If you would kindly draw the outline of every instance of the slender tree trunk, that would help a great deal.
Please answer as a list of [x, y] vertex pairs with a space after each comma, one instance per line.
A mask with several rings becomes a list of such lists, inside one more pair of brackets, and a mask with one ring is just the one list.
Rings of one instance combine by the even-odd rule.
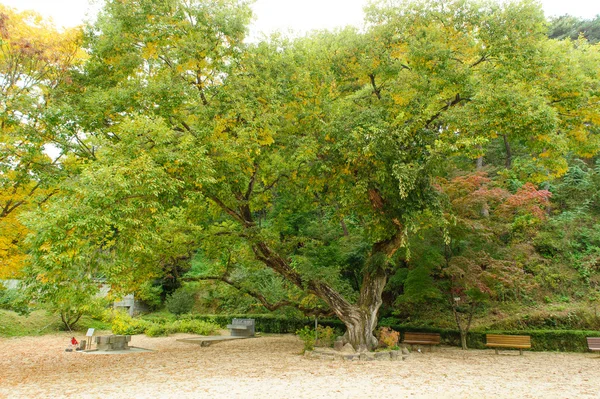
[[512, 154], [510, 144], [508, 141], [508, 137], [504, 133], [503, 137], [506, 153], [505, 167], [510, 170], [512, 163]]
[[349, 236], [349, 232], [346, 224], [343, 218], [340, 220], [340, 224], [342, 228], [344, 236]]
[[462, 329], [460, 331], [461, 346], [462, 350], [466, 350], [468, 349], [467, 344], [467, 331], [466, 331]]
[[489, 218], [489, 207], [486, 201], [482, 205], [481, 212], [481, 216], [485, 218]]
[[469, 306], [468, 312], [466, 316], [466, 322], [462, 317], [462, 313], [457, 309], [457, 305], [453, 303], [452, 309], [454, 314], [456, 323], [459, 330], [462, 350], [468, 350], [467, 341], [468, 332], [469, 332], [476, 305], [473, 301]]
[[73, 326], [76, 324], [82, 315], [82, 313], [80, 312], [72, 312], [68, 310], [64, 310], [63, 312], [61, 309], [60, 314], [61, 320], [65, 326], [69, 331], [71, 331]]
[[455, 305], [453, 304], [452, 308], [456, 323], [458, 329], [460, 334], [461, 346], [463, 350], [467, 350], [466, 341], [466, 334], [464, 330], [460, 314], [457, 309]]
[[[481, 213], [482, 217], [487, 218], [489, 217], [489, 207], [487, 202], [482, 203]], [[476, 171], [478, 172], [482, 171], [483, 167], [483, 156], [481, 156], [477, 158], [476, 163]], [[477, 147], [481, 150], [483, 148], [480, 146]]]

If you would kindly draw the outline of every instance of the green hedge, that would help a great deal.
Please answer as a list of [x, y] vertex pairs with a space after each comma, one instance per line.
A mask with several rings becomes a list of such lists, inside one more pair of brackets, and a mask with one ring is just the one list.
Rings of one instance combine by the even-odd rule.
[[[207, 315], [189, 314], [180, 316], [184, 319], [200, 320], [217, 324], [224, 329], [231, 322], [233, 318], [250, 318], [255, 320], [255, 328], [256, 332], [269, 333], [294, 333], [305, 326], [314, 326], [314, 319], [309, 317], [297, 318], [266, 314], [241, 314]], [[143, 320], [157, 324], [167, 324], [177, 319], [172, 315], [154, 313], [143, 316]], [[344, 324], [337, 319], [318, 318], [318, 325], [331, 327], [340, 330], [345, 330]]]
[[205, 320], [199, 320], [188, 318], [175, 319], [171, 317], [162, 317], [158, 314], [148, 318], [132, 318], [126, 312], [118, 311], [112, 316], [111, 327], [113, 334], [129, 335], [140, 334], [144, 333], [149, 336], [153, 337], [160, 336], [166, 336], [172, 333], [193, 333], [201, 335], [213, 335], [221, 326]]
[[532, 350], [537, 351], [555, 351], [578, 352], [588, 352], [586, 337], [600, 337], [600, 332], [596, 331], [566, 330], [530, 330], [528, 331], [495, 331], [477, 332], [469, 333], [469, 339], [468, 344], [474, 348], [485, 348], [485, 334], [529, 335], [531, 338]]
[[[469, 348], [476, 349], [486, 349], [485, 342], [485, 334], [526, 335], [531, 337], [532, 350], [539, 351], [588, 352], [586, 337], [600, 337], [600, 331], [562, 330], [486, 330], [484, 331], [470, 331], [467, 338], [467, 344]], [[460, 334], [458, 330], [437, 328], [428, 326], [422, 327], [389, 323], [384, 320], [379, 325], [389, 327], [403, 334], [408, 331], [413, 332], [424, 332], [439, 333], [443, 344], [454, 346], [460, 346]]]
[[[486, 330], [469, 332], [467, 340], [468, 347], [474, 349], [485, 349], [485, 335], [489, 333], [511, 335], [531, 335], [532, 351], [555, 351], [588, 352], [586, 337], [600, 337], [600, 331], [559, 330]], [[222, 328], [226, 328], [227, 324], [230, 324], [233, 318], [251, 318], [255, 320], [257, 332], [268, 333], [294, 333], [306, 326], [314, 327], [314, 317], [294, 318], [265, 314], [231, 314], [227, 315], [187, 315], [183, 318], [209, 322], [217, 324]], [[460, 334], [458, 330], [438, 328], [430, 326], [419, 326], [404, 324], [398, 324], [395, 319], [382, 319], [378, 327], [389, 327], [403, 334], [408, 331], [415, 332], [423, 332], [440, 333], [443, 345], [460, 346]], [[326, 318], [318, 318], [318, 324], [322, 326], [328, 326], [341, 331], [345, 330], [344, 324], [338, 319]], [[173, 322], [171, 317], [149, 316], [149, 322], [162, 324]]]
[[213, 335], [218, 330], [219, 326], [209, 322], [201, 320], [176, 320], [176, 321], [164, 323], [150, 323], [149, 327], [145, 329], [145, 334], [150, 337], [167, 336], [172, 333], [192, 333], [200, 335]]
[[[229, 315], [192, 315], [191, 317], [194, 319], [212, 322], [221, 326], [221, 328], [226, 328], [227, 324], [231, 324], [232, 318], [249, 318], [255, 320], [255, 328], [256, 332], [269, 333], [294, 333], [305, 326], [314, 326], [314, 319], [308, 317], [300, 318], [291, 318], [282, 316], [263, 314], [248, 315], [238, 314], [231, 314]], [[339, 329], [345, 329], [343, 323], [336, 319], [318, 319], [318, 323], [323, 326], [327, 326]]]

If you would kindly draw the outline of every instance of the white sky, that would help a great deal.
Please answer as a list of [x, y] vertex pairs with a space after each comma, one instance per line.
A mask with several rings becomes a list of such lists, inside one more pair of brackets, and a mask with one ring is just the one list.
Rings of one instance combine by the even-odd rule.
[[[261, 32], [268, 33], [279, 30], [286, 32], [291, 29], [299, 34], [314, 29], [323, 29], [349, 25], [362, 26], [362, 7], [367, 4], [367, 0], [257, 0], [253, 7], [257, 18], [250, 29], [254, 34]], [[0, 0], [0, 3], [19, 9], [33, 9], [45, 16], [50, 16], [58, 26], [74, 26], [80, 24], [91, 9], [93, 14], [94, 6], [89, 5], [89, 0]], [[600, 0], [541, 0], [547, 16], [569, 14], [590, 19], [600, 14]], [[90, 0], [97, 4], [98, 0]]]

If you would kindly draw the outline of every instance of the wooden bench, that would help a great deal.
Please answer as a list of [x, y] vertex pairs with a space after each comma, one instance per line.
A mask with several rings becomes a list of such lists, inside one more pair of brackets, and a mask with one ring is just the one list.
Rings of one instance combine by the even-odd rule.
[[522, 350], [531, 348], [530, 336], [510, 335], [486, 334], [486, 346], [495, 348], [495, 353], [498, 354], [499, 348], [506, 348], [519, 349], [520, 356], [523, 354]]
[[431, 351], [434, 345], [439, 345], [441, 341], [440, 334], [436, 333], [407, 332], [406, 332], [403, 339], [402, 343], [406, 344], [415, 345], [429, 345]]
[[587, 337], [587, 342], [589, 350], [594, 351], [600, 351], [600, 337]]

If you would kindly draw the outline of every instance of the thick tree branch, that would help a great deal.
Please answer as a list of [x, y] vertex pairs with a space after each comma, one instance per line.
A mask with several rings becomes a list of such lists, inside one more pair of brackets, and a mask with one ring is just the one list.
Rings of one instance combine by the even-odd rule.
[[481, 58], [474, 63], [470, 65], [470, 68], [472, 68], [483, 62], [484, 62], [488, 60], [487, 55], [482, 55]]
[[404, 236], [404, 232], [400, 223], [397, 219], [393, 221], [397, 228], [395, 234], [391, 237], [389, 239], [378, 242], [373, 245], [372, 253], [380, 253], [384, 254], [387, 258], [391, 258], [403, 244]]
[[[340, 317], [344, 317], [344, 315], [356, 313], [356, 306], [347, 301], [343, 296], [327, 283], [314, 279], [305, 279], [290, 263], [274, 250], [263, 240], [253, 234], [249, 234], [250, 238], [248, 239], [255, 257], [259, 261], [293, 284], [301, 289], [312, 293], [327, 303], [332, 310]], [[227, 206], [216, 196], [207, 196], [237, 221], [246, 229], [253, 229], [256, 225], [252, 218], [250, 206], [246, 200], [238, 212]]]
[[438, 112], [428, 119], [425, 124], [426, 127], [429, 127], [429, 125], [442, 115], [443, 112], [456, 105], [464, 101], [468, 101], [469, 99], [461, 97], [458, 93], [453, 99], [449, 100], [445, 106], [441, 108]]
[[369, 74], [370, 81], [373, 88], [373, 91], [379, 100], [381, 100], [381, 88], [378, 88], [375, 81], [375, 75], [373, 74]]
[[326, 302], [335, 312], [339, 316], [354, 311], [353, 306], [340, 294], [327, 284], [316, 280], [305, 280], [288, 262], [275, 252], [264, 242], [258, 241], [252, 247], [256, 258], [267, 266], [298, 287], [313, 293]]
[[278, 176], [275, 180], [263, 188], [264, 189], [258, 192], [260, 193], [264, 193], [268, 191], [274, 187], [281, 179], [282, 178], [289, 178], [289, 176], [285, 174], [281, 174], [283, 175]]
[[287, 300], [282, 300], [275, 303], [270, 303], [264, 295], [257, 291], [246, 288], [239, 283], [231, 279], [227, 271], [223, 276], [218, 276], [187, 277], [181, 280], [184, 281], [215, 281], [222, 282], [238, 290], [239, 291], [252, 297], [259, 301], [263, 307], [270, 311], [275, 311], [284, 307], [293, 307], [308, 315], [329, 316], [333, 314], [330, 310], [307, 308], [297, 303]]
[[215, 203], [228, 214], [243, 225], [245, 227], [249, 227], [253, 226], [253, 223], [244, 219], [243, 217], [234, 210], [226, 205], [225, 203], [218, 198], [214, 196], [208, 194], [208, 198], [212, 200]]
[[247, 202], [249, 200], [254, 188], [255, 183], [257, 174], [259, 169], [257, 164], [254, 165], [254, 170], [251, 176], [250, 181], [248, 185], [248, 187], [244, 196], [244, 198]]
[[5, 217], [11, 212], [11, 206], [13, 202], [12, 199], [9, 199], [6, 203], [4, 207], [2, 208], [2, 212], [0, 212], [0, 218]]
[[194, 133], [193, 131], [188, 124], [184, 121], [180, 121], [181, 125], [190, 133]]
[[369, 200], [374, 209], [379, 210], [377, 211], [383, 212], [384, 203], [384, 199], [381, 196], [378, 190], [374, 188], [368, 190]]
[[202, 102], [205, 107], [209, 104], [208, 100], [205, 95], [204, 91], [204, 87], [202, 79], [202, 71], [197, 69], [196, 74], [196, 80], [195, 85], [199, 91], [201, 99]]

